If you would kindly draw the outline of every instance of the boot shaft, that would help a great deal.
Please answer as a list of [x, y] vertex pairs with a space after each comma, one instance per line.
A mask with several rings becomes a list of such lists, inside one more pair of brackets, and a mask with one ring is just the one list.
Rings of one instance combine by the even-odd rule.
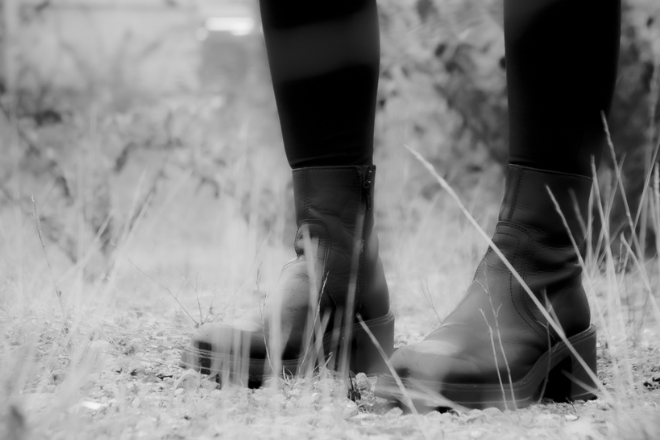
[[[361, 314], [364, 319], [376, 318], [389, 313], [389, 296], [381, 261], [378, 255], [379, 247], [377, 236], [374, 232], [374, 187], [376, 166], [312, 167], [293, 170], [293, 179], [296, 215], [298, 230], [294, 244], [298, 258], [309, 258], [305, 251], [305, 230], [309, 237], [316, 255], [315, 262], [317, 283], [321, 292], [321, 308], [335, 311], [348, 307]], [[354, 280], [355, 286], [350, 285]]]
[[[588, 212], [592, 179], [582, 176], [534, 169], [515, 165], [509, 165], [506, 178], [506, 188], [494, 241], [518, 271], [540, 302], [552, 308], [564, 330], [570, 336], [586, 329], [590, 322], [590, 310], [581, 280], [582, 269], [575, 246], [584, 253], [585, 222]], [[521, 315], [529, 325], [544, 334], [545, 320], [518, 283], [510, 276], [512, 299], [518, 311], [525, 310]], [[491, 256], [493, 269], [509, 273], [499, 258]], [[551, 330], [553, 341], [558, 338]]]
[[376, 166], [321, 167], [303, 168], [293, 170], [293, 184], [295, 199], [295, 207], [297, 226], [299, 227], [306, 221], [315, 221], [321, 218], [329, 216], [335, 218], [349, 229], [362, 228], [367, 234], [373, 227], [373, 216], [372, 209]]
[[[582, 246], [585, 237], [583, 225], [587, 217], [589, 197], [593, 179], [587, 177], [557, 172], [546, 171], [515, 165], [509, 165], [507, 169], [505, 193], [499, 216], [500, 221], [523, 225], [528, 228], [533, 228], [541, 232], [548, 245], [553, 246], [571, 246], [569, 231], [578, 246]], [[552, 200], [551, 193], [557, 203]], [[557, 204], [562, 214], [557, 209]], [[562, 219], [562, 215], [567, 224]]]

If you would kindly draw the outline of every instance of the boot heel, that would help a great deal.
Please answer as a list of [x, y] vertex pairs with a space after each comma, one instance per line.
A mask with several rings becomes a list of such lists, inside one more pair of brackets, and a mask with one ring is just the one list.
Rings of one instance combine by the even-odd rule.
[[[370, 337], [359, 323], [354, 327], [351, 348], [351, 357], [349, 365], [350, 370], [355, 373], [362, 372], [366, 374], [372, 374], [384, 373], [388, 371], [387, 365], [376, 346]], [[393, 347], [394, 327], [395, 319], [393, 314], [390, 312], [381, 318], [375, 320], [365, 321], [365, 323], [388, 358], [393, 354]]]
[[[592, 391], [597, 388], [595, 383], [586, 370], [572, 353], [568, 352], [568, 356], [554, 367], [549, 374], [545, 391], [543, 397], [547, 398], [560, 402], [579, 400], [589, 400], [597, 397]], [[576, 351], [582, 358], [592, 372], [596, 375], [597, 367], [596, 343], [597, 339], [595, 327], [591, 326], [587, 331], [583, 332], [580, 338], [575, 341], [570, 340]]]

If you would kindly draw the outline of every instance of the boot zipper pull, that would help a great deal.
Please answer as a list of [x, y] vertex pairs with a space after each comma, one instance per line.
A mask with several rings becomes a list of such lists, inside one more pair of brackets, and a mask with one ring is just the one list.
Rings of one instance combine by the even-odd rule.
[[368, 169], [367, 174], [364, 180], [363, 184], [363, 188], [366, 201], [367, 209], [368, 211], [371, 207], [371, 186], [372, 182], [371, 180], [373, 172], [373, 166], [369, 166]]

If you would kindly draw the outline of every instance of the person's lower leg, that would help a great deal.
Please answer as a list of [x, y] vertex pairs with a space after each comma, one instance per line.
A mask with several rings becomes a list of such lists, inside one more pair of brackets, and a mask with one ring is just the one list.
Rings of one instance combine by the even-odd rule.
[[[585, 219], [591, 184], [591, 160], [598, 160], [604, 139], [601, 116], [609, 110], [616, 71], [619, 27], [619, 0], [505, 0], [505, 34], [511, 134], [510, 157], [506, 175], [506, 187], [499, 218], [492, 241], [530, 290], [532, 296], [495, 251], [489, 249], [478, 268], [474, 280], [463, 299], [442, 324], [421, 342], [398, 350], [391, 358], [392, 365], [411, 387], [422, 384], [421, 394], [429, 388], [466, 406], [525, 406], [545, 397], [574, 400], [592, 397], [593, 380], [588, 372], [596, 369], [596, 333], [590, 322], [589, 306], [581, 281], [581, 269], [578, 256], [584, 237], [581, 219]], [[587, 369], [569, 352], [562, 333], [586, 363]], [[384, 380], [382, 395], [392, 394]]]
[[616, 78], [620, 28], [620, 0], [505, 0], [505, 38], [510, 130], [509, 163], [534, 168], [591, 176], [591, 158], [598, 164], [605, 138], [602, 114], [608, 115]]
[[[314, 329], [314, 336], [323, 335], [311, 347], [322, 347], [328, 360], [318, 358], [318, 363], [333, 369], [345, 362], [355, 372], [373, 373], [386, 367], [379, 350], [389, 354], [393, 351], [394, 318], [389, 309], [389, 293], [378, 251], [378, 240], [374, 231], [374, 195], [375, 168], [372, 163], [374, 122], [379, 62], [377, 14], [375, 0], [260, 0], [268, 56], [287, 158], [292, 169], [297, 232], [294, 242], [296, 257], [284, 266], [277, 284], [265, 300], [263, 309], [253, 309], [236, 322], [203, 326], [194, 337], [183, 363], [204, 372], [241, 380], [234, 365], [247, 363], [247, 384], [257, 385], [272, 372], [273, 359], [282, 361], [276, 373], [297, 373], [303, 362], [309, 362], [312, 323], [322, 328]], [[362, 329], [362, 322], [371, 330], [369, 334]], [[379, 348], [372, 342], [371, 335], [375, 335]]]
[[368, 165], [372, 163], [374, 123], [379, 66], [379, 51], [378, 18], [375, 0], [261, 0], [260, 4], [268, 57], [287, 158], [292, 168], [343, 165]]

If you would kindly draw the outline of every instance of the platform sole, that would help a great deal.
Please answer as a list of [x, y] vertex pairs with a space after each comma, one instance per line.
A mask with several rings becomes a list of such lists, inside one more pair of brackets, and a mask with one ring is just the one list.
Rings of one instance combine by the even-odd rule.
[[[251, 388], [260, 387], [265, 379], [274, 375], [274, 370], [279, 364], [280, 375], [293, 376], [308, 366], [311, 356], [302, 356], [292, 359], [281, 359], [279, 363], [267, 358], [250, 358], [247, 349], [244, 357], [191, 347], [187, 347], [182, 354], [181, 367], [195, 369], [204, 374], [215, 376], [220, 382], [229, 381], [246, 385]], [[345, 327], [340, 331], [336, 331], [325, 334], [323, 338], [323, 347], [324, 359], [317, 360], [316, 365], [322, 362], [330, 368], [335, 369], [339, 368], [341, 348], [350, 337], [350, 343], [347, 348], [348, 366], [353, 373], [363, 372], [370, 375], [388, 372], [387, 364], [369, 335], [358, 322], [349, 327]], [[391, 356], [393, 349], [394, 325], [395, 319], [393, 313], [389, 313], [380, 318], [364, 321], [366, 326], [375, 338], [387, 357]]]
[[[572, 353], [564, 342], [560, 341], [542, 355], [523, 378], [511, 384], [484, 384], [452, 383], [417, 380], [410, 378], [400, 378], [412, 402], [418, 411], [447, 408], [452, 406], [439, 403], [438, 395], [445, 399], [463, 407], [480, 409], [490, 407], [505, 409], [522, 408], [538, 402], [543, 398], [549, 398], [556, 401], [590, 400], [596, 397], [593, 391], [596, 385], [589, 373]], [[596, 375], [596, 328], [592, 325], [586, 330], [567, 339], [592, 372]], [[383, 375], [378, 378], [375, 394], [379, 397], [395, 402], [400, 405], [407, 406], [407, 399], [391, 375]]]

